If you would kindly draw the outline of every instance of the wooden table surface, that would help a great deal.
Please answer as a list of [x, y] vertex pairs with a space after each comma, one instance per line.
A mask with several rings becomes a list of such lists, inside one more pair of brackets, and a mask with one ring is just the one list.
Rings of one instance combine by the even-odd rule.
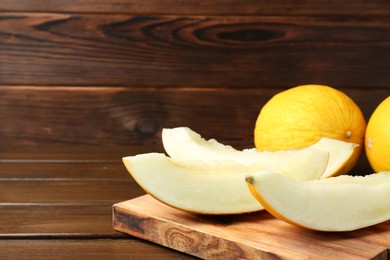
[[140, 153], [146, 150], [158, 150], [158, 147], [128, 147], [65, 146], [39, 147], [2, 148], [0, 154], [0, 259], [153, 259], [195, 259], [192, 257], [139, 239], [116, 231], [112, 227], [112, 207], [114, 203], [130, 199], [145, 194], [128, 174], [121, 162], [122, 156]]
[[[388, 0], [303, 1], [283, 1], [245, 0], [241, 1], [219, 0], [210, 1], [190, 0], [56, 0], [0, 0], [0, 259], [189, 259], [193, 257], [115, 231], [112, 227], [112, 205], [144, 194], [128, 174], [121, 162], [121, 157], [151, 151], [161, 151], [161, 129], [165, 127], [187, 126], [207, 137], [238, 148], [253, 146], [253, 128], [260, 108], [275, 94], [290, 87], [312, 83], [330, 85], [348, 94], [361, 108], [367, 120], [378, 104], [390, 94], [390, 54], [390, 5]], [[354, 173], [367, 174], [372, 170], [364, 159]]]

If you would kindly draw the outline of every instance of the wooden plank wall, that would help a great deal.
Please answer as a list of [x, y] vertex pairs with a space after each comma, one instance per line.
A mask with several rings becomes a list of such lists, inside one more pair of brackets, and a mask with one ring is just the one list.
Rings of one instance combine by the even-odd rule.
[[390, 2], [386, 0], [305, 1], [223, 0], [203, 1], [185, 0], [60, 0], [56, 1], [34, 0], [1, 0], [0, 8], [0, 145], [82, 144], [93, 145], [131, 145], [160, 144], [160, 128], [186, 125], [207, 136], [238, 147], [253, 146], [253, 129], [256, 117], [262, 105], [273, 95], [281, 90], [301, 84], [314, 83], [331, 85], [349, 94], [362, 108], [367, 119], [379, 102], [390, 94]]

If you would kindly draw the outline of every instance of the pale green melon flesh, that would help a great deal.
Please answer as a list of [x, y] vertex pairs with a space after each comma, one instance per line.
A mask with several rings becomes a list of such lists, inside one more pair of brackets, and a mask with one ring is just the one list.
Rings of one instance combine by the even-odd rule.
[[356, 177], [344, 175], [327, 179], [305, 182], [297, 182], [274, 173], [270, 172], [262, 172], [252, 176], [251, 180], [259, 197], [264, 203], [268, 204], [267, 209], [276, 216], [293, 224], [311, 229], [325, 231], [344, 231], [355, 230], [386, 221], [390, 219], [390, 172], [386, 172], [368, 175], [364, 177], [360, 176]]
[[242, 171], [244, 166], [247, 171], [262, 170], [266, 169], [277, 172], [285, 176], [301, 181], [317, 179], [321, 177], [328, 165], [329, 159], [329, 152], [322, 149], [307, 149], [283, 151], [271, 152], [268, 151], [260, 152], [255, 149], [237, 150], [230, 146], [222, 144], [213, 139], [207, 141], [198, 134], [187, 127], [180, 127], [169, 129], [163, 129], [162, 135], [163, 143], [166, 152], [171, 157], [173, 162], [181, 166], [193, 169], [206, 170], [213, 174], [224, 174], [238, 172]]
[[123, 161], [127, 169], [139, 185], [148, 193], [159, 200], [171, 206], [181, 209], [193, 212], [207, 214], [229, 214], [251, 212], [263, 209], [261, 205], [251, 194], [247, 187], [245, 180], [247, 173], [220, 175], [196, 173], [192, 170], [173, 164], [171, 160], [163, 154], [159, 153], [148, 153], [134, 156], [124, 157]]
[[[288, 150], [272, 152], [266, 151], [261, 152], [254, 148], [240, 151], [228, 145], [221, 144], [215, 139], [206, 140], [199, 134], [187, 127], [179, 127], [175, 128], [165, 128], [162, 132], [162, 139], [165, 151], [176, 163], [193, 167], [200, 164], [214, 169], [214, 174], [220, 172], [224, 173], [230, 168], [234, 169], [237, 164], [259, 169], [270, 169], [285, 175], [297, 176], [297, 180], [309, 180], [321, 178], [325, 178], [333, 174], [338, 169], [351, 157], [354, 150], [358, 145], [329, 138], [323, 138], [317, 143], [305, 148], [297, 150]], [[305, 169], [299, 168], [293, 169], [294, 162], [301, 160], [300, 158], [304, 157], [310, 160], [305, 154], [310, 153], [312, 158], [316, 157], [321, 152], [317, 150], [328, 153], [328, 163], [323, 173], [317, 175], [312, 171], [310, 176], [303, 176], [299, 173]], [[303, 165], [299, 163], [294, 165]]]
[[319, 149], [329, 151], [329, 162], [328, 166], [325, 170], [321, 178], [326, 178], [330, 176], [340, 168], [352, 156], [355, 149], [358, 145], [354, 143], [346, 142], [334, 139], [328, 138], [321, 138], [318, 142], [310, 146], [310, 148]]

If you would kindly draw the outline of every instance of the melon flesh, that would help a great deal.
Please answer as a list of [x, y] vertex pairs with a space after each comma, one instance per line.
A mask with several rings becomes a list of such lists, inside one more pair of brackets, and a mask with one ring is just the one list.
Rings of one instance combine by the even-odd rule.
[[170, 158], [161, 153], [148, 153], [123, 158], [123, 162], [130, 174], [135, 180], [146, 192], [167, 205], [184, 210], [197, 213], [208, 214], [231, 214], [257, 211], [263, 209], [256, 199], [252, 196], [245, 183], [245, 173], [220, 175], [206, 174], [178, 166], [172, 162]]
[[[224, 174], [214, 174], [207, 168], [202, 168], [200, 164], [197, 168], [188, 168], [174, 163], [172, 159], [161, 153], [147, 153], [134, 156], [123, 157], [123, 162], [130, 174], [141, 187], [148, 193], [164, 203], [173, 207], [193, 212], [205, 214], [236, 214], [256, 211], [264, 209], [261, 205], [252, 195], [248, 189], [245, 180], [246, 176], [263, 171], [261, 170], [252, 170], [243, 165], [240, 170], [227, 172]], [[316, 159], [311, 161], [307, 160], [303, 160], [309, 173], [302, 172], [301, 176], [310, 176], [310, 171], [318, 167], [322, 167], [322, 171], [326, 164], [320, 165]], [[326, 160], [315, 157], [322, 162], [326, 162]]]
[[354, 151], [358, 146], [358, 144], [347, 142], [341, 141], [336, 139], [326, 138], [321, 138], [318, 142], [308, 147], [312, 148], [329, 151], [329, 161], [328, 165], [323, 174], [320, 178], [326, 178], [336, 176], [343, 172], [346, 167], [349, 167], [349, 162], [353, 155]]
[[[329, 138], [323, 138], [317, 143], [311, 146], [297, 150], [265, 151], [261, 152], [254, 148], [242, 150], [237, 150], [230, 146], [219, 143], [217, 140], [213, 139], [206, 140], [199, 134], [187, 127], [178, 127], [176, 128], [164, 128], [162, 132], [162, 141], [165, 150], [175, 163], [192, 168], [198, 165], [212, 169], [214, 174], [220, 172], [224, 174], [229, 168], [233, 169], [242, 165], [252, 168], [261, 169], [269, 169], [280, 173], [286, 176], [294, 177], [299, 180], [310, 180], [337, 175], [352, 155], [354, 150], [358, 145]], [[303, 163], [296, 163], [306, 157], [310, 154], [311, 160], [320, 155], [321, 151], [328, 154], [328, 162], [323, 172], [306, 171]], [[303, 176], [301, 170], [307, 172], [311, 172], [310, 175]], [[293, 170], [294, 165], [302, 165], [304, 168], [297, 168]]]
[[278, 218], [292, 224], [310, 229], [324, 231], [347, 231], [354, 230], [377, 224], [386, 221], [390, 219], [390, 172], [385, 172], [364, 176], [352, 176], [344, 175], [326, 179], [304, 182], [297, 182], [270, 171], [257, 173], [246, 179], [249, 189], [257, 200], [263, 205], [265, 209]]

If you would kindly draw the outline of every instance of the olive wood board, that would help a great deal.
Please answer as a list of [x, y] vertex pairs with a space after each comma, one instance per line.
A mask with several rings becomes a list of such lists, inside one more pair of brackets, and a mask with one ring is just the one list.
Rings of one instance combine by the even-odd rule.
[[118, 231], [204, 259], [390, 259], [390, 221], [354, 231], [344, 232], [326, 232], [314, 231], [296, 227], [275, 218], [266, 211], [233, 215], [219, 216], [194, 214], [170, 207], [158, 201], [149, 195], [144, 195], [133, 199], [115, 204], [113, 208], [113, 228]]

